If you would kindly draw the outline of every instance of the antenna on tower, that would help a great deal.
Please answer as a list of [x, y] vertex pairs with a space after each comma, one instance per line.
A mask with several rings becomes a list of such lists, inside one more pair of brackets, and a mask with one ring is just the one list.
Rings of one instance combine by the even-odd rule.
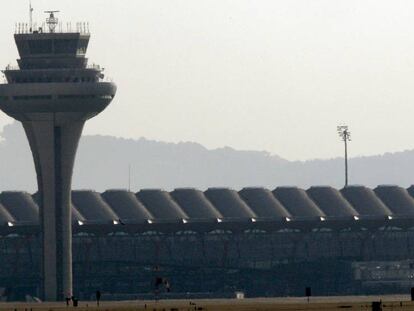
[[52, 33], [54, 33], [57, 25], [58, 25], [58, 18], [55, 17], [54, 14], [59, 12], [61, 11], [53, 10], [51, 11], [45, 11], [45, 13], [49, 14], [49, 18], [46, 19], [46, 22], [49, 27], [49, 31]]
[[31, 2], [31, 0], [29, 2], [29, 14], [30, 28], [30, 32], [32, 32], [33, 28], [33, 8]]

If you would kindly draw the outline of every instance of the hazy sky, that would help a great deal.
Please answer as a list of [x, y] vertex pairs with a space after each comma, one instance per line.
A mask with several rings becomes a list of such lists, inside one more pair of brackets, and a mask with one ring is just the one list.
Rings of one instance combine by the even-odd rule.
[[[261, 0], [204, 0], [121, 0], [32, 0], [35, 19], [40, 22], [46, 17], [41, 11], [59, 8], [61, 21], [89, 21], [92, 34], [88, 55], [91, 61], [104, 66], [107, 74], [118, 84], [118, 93], [112, 105], [98, 117], [86, 123], [85, 134], [103, 134], [135, 138], [143, 137], [170, 142], [196, 141], [210, 148], [229, 146], [239, 149], [265, 150], [289, 159], [327, 158], [342, 155], [342, 146], [336, 133], [336, 126], [346, 121], [352, 132], [351, 156], [366, 155], [414, 148], [414, 1], [354, 0]], [[0, 42], [0, 67], [15, 62], [17, 55], [12, 36], [16, 21], [28, 21], [28, 0], [1, 1]], [[0, 126], [12, 122], [6, 115], [0, 114]]]

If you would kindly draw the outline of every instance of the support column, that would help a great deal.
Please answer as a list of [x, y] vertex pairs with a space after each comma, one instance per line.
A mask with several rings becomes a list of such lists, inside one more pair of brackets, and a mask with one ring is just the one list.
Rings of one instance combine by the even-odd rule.
[[42, 265], [41, 269], [42, 277], [42, 298], [47, 301], [57, 301], [72, 296], [72, 252], [71, 211], [71, 184], [74, 161], [79, 140], [83, 129], [84, 121], [57, 122], [53, 113], [44, 113], [41, 118], [35, 118], [35, 121], [22, 121], [32, 151], [37, 175], [40, 203], [40, 220], [42, 236]]

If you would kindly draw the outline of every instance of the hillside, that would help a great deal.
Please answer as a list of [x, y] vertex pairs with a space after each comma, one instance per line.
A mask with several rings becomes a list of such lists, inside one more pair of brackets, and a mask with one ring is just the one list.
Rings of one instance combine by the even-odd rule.
[[[211, 150], [207, 149], [200, 144], [188, 142], [175, 144], [148, 140], [143, 138], [135, 140], [118, 138], [107, 136], [82, 136], [75, 167], [73, 189], [94, 189], [100, 191], [111, 188], [128, 188], [128, 166], [131, 165], [131, 190], [143, 188], [163, 188], [168, 190], [177, 187], [195, 187], [203, 189], [213, 186], [224, 186], [239, 189], [245, 186], [262, 186], [273, 188], [279, 185], [297, 185], [303, 187], [320, 184], [341, 187], [343, 182], [343, 159], [339, 158], [326, 160], [298, 161], [292, 162], [266, 152], [237, 150], [227, 147]], [[36, 186], [35, 174], [29, 147], [20, 124], [14, 123], [5, 127], [1, 133], [0, 152], [0, 190], [23, 190], [34, 191]], [[350, 160], [350, 183], [372, 186], [379, 184], [396, 184], [407, 186], [414, 182], [412, 174], [414, 166], [414, 150], [376, 156], [354, 158]]]

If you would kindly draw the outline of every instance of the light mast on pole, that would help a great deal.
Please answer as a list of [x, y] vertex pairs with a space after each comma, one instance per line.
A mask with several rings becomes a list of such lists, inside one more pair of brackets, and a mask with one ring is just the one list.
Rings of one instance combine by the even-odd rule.
[[348, 141], [351, 141], [351, 134], [349, 130], [347, 125], [339, 125], [341, 126], [337, 126], [337, 131], [341, 139], [344, 143], [344, 149], [345, 167], [345, 187], [348, 186]]

